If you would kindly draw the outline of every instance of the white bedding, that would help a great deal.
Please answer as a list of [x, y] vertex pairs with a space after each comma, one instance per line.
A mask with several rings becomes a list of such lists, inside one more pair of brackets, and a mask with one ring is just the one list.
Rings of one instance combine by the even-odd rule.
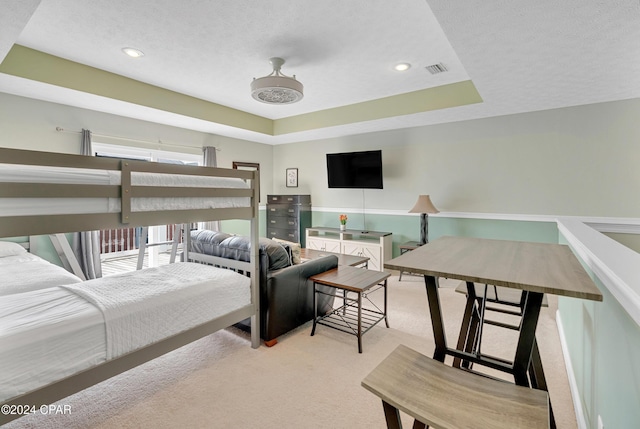
[[0, 296], [40, 289], [67, 284], [77, 283], [81, 281], [78, 277], [72, 274], [61, 267], [53, 264], [37, 256], [26, 252], [16, 255], [0, 257]]
[[[110, 359], [212, 319], [250, 303], [250, 279], [230, 270], [218, 269], [205, 265], [192, 263], [176, 263], [145, 270], [143, 275], [138, 271], [88, 281], [63, 287], [86, 299], [100, 309], [104, 317], [106, 329], [107, 359]], [[213, 284], [217, 285], [215, 294], [211, 294]]]
[[19, 395], [97, 364], [105, 360], [105, 337], [104, 322], [99, 310], [85, 300], [68, 291], [58, 287], [49, 288], [0, 297], [0, 401]]
[[[0, 164], [0, 182], [25, 183], [91, 184], [96, 185], [120, 185], [120, 171], [20, 165]], [[0, 216], [22, 216], [40, 214], [76, 214], [120, 212], [120, 198], [3, 198]], [[214, 198], [132, 198], [130, 209], [134, 212], [161, 210], [196, 209], [250, 207], [249, 197], [216, 197]], [[154, 173], [132, 172], [131, 181], [133, 186], [157, 186], [231, 188], [248, 188], [247, 183], [241, 179], [220, 177], [163, 174]]]
[[250, 278], [231, 271], [193, 263], [177, 263], [75, 284], [4, 296], [0, 296], [0, 402], [94, 365], [107, 359], [136, 349], [168, 336], [185, 330], [250, 304]]

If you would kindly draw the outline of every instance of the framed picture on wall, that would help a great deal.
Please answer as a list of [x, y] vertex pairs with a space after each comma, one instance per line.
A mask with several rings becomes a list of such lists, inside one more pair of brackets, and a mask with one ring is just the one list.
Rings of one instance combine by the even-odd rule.
[[298, 187], [298, 169], [296, 168], [287, 168], [286, 171], [286, 187]]

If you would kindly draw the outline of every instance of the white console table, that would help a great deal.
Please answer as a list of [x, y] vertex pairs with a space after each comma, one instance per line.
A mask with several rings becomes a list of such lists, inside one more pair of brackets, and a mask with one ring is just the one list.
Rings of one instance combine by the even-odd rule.
[[392, 258], [392, 233], [387, 232], [352, 230], [351, 229], [341, 230], [339, 228], [319, 227], [306, 228], [306, 247], [310, 249], [336, 253], [368, 257], [369, 259], [368, 268], [372, 270], [383, 271], [385, 261]]

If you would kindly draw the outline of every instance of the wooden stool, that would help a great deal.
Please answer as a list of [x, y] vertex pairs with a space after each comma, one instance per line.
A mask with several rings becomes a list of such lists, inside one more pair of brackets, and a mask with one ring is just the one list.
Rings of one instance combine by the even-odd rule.
[[423, 355], [401, 344], [362, 381], [362, 386], [382, 399], [388, 429], [402, 429], [399, 411], [403, 411], [415, 419], [414, 428], [423, 428], [428, 424], [440, 429], [455, 428], [514, 429], [528, 429], [549, 428], [549, 404], [547, 392], [515, 385], [453, 368]]
[[[525, 305], [522, 301], [523, 295], [521, 290], [498, 286], [491, 285], [487, 285], [487, 291], [486, 302], [489, 303], [499, 304], [503, 307], [495, 307], [487, 306], [486, 310], [517, 316], [522, 316], [521, 308]], [[520, 328], [519, 327], [485, 319], [485, 323], [516, 330]], [[483, 297], [485, 285], [474, 285], [476, 297], [480, 298]], [[468, 291], [466, 283], [461, 283], [454, 291], [467, 295]], [[548, 307], [548, 301], [545, 294], [542, 304], [543, 307]], [[508, 307], [516, 308], [514, 310], [509, 310]]]
[[[524, 295], [521, 290], [491, 285], [474, 285], [475, 301], [470, 299], [468, 295], [468, 285], [462, 282], [454, 291], [467, 295], [467, 302], [464, 313], [457, 345], [457, 349], [470, 352], [481, 342], [482, 328], [481, 323], [513, 330], [520, 330], [522, 320], [520, 319], [517, 325], [489, 319], [484, 316], [485, 310], [520, 317], [524, 306]], [[532, 366], [529, 373], [536, 370], [540, 376], [531, 378], [543, 380], [542, 385], [533, 385], [534, 388], [547, 389], [538, 349], [536, 342], [532, 355]], [[462, 364], [461, 358], [455, 358], [453, 366], [459, 368]], [[548, 307], [548, 301], [545, 294], [541, 306]], [[498, 307], [486, 305], [488, 304], [498, 304]], [[465, 368], [470, 368], [465, 362]], [[483, 296], [486, 288], [486, 297]]]

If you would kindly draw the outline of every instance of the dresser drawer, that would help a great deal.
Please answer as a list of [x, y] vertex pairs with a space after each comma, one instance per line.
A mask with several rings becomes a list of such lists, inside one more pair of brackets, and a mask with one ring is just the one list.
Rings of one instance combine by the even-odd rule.
[[267, 216], [269, 219], [273, 217], [298, 217], [300, 212], [300, 207], [296, 206], [280, 204], [269, 204], [267, 207]]
[[267, 204], [310, 204], [311, 200], [310, 199], [310, 195], [267, 195]]
[[298, 229], [299, 222], [297, 217], [289, 217], [285, 216], [283, 217], [277, 216], [273, 216], [268, 218], [267, 222], [267, 226], [270, 227], [282, 229]]
[[285, 229], [275, 228], [268, 226], [267, 229], [267, 238], [276, 238], [289, 241], [296, 242], [300, 242], [300, 238], [299, 231], [295, 230], [289, 230]]

